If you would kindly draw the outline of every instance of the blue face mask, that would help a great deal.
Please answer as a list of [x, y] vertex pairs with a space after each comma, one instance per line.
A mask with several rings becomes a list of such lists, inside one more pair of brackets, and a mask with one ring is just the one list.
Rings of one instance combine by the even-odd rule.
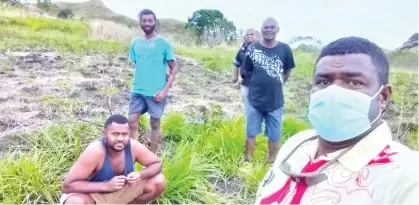
[[365, 94], [347, 89], [335, 85], [331, 85], [326, 88], [318, 91], [311, 94], [310, 101], [308, 118], [312, 126], [323, 139], [330, 142], [339, 142], [354, 138], [360, 135], [370, 129], [372, 124], [378, 119], [381, 114], [381, 112], [371, 123], [368, 116], [370, 108], [371, 100], [375, 98], [380, 92], [382, 88], [372, 97]]

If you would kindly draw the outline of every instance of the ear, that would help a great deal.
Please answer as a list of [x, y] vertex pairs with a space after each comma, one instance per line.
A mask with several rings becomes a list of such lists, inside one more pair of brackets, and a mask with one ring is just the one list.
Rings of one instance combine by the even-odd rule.
[[280, 28], [278, 26], [276, 29], [276, 33], [278, 33]]
[[387, 109], [387, 107], [391, 100], [392, 92], [392, 86], [390, 84], [386, 84], [382, 89], [380, 92], [380, 106], [381, 110], [383, 110]]

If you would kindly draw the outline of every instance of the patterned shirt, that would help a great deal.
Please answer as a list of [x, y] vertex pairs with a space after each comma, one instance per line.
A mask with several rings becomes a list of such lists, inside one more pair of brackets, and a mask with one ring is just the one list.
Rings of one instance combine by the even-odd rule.
[[[350, 149], [346, 148], [314, 159], [318, 144], [317, 138], [302, 144], [286, 161], [293, 173], [313, 173], [320, 169], [326, 168], [315, 176], [318, 177], [288, 177], [279, 167], [284, 158], [298, 145], [306, 139], [317, 135], [314, 130], [303, 131], [290, 138], [280, 149], [277, 159], [260, 184], [257, 194], [256, 204], [383, 204], [418, 204], [418, 193], [419, 171], [418, 166], [419, 154], [403, 145], [392, 140], [392, 136], [388, 124], [384, 122]], [[338, 161], [326, 164], [336, 157]]]
[[291, 48], [285, 43], [278, 42], [276, 46], [272, 48], [263, 47], [260, 42], [256, 42], [248, 47], [243, 65], [243, 72], [245, 78], [249, 79], [249, 90], [248, 99], [250, 104], [259, 111], [265, 113], [270, 112], [282, 107], [284, 104], [284, 99], [282, 87], [283, 83], [283, 76], [284, 72], [294, 68], [295, 66], [294, 60]]

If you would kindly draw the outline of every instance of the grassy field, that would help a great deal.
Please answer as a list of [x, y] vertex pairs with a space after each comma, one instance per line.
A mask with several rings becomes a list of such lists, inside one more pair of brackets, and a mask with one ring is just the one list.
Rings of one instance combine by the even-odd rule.
[[[200, 203], [204, 204], [223, 203], [242, 203], [246, 200], [253, 202], [254, 193], [267, 168], [266, 162], [266, 139], [258, 136], [253, 169], [241, 169], [244, 143], [244, 121], [242, 116], [226, 120], [217, 105], [206, 114], [204, 123], [192, 123], [182, 113], [169, 113], [164, 117], [162, 127], [165, 138], [164, 148], [160, 154], [164, 163], [164, 174], [169, 184], [163, 196], [158, 199], [157, 203]], [[30, 133], [20, 134], [12, 137], [22, 145], [13, 149], [0, 160], [0, 203], [6, 204], [35, 203], [57, 203], [60, 196], [60, 183], [65, 173], [89, 141], [99, 136], [101, 128], [91, 124], [79, 122], [47, 125]], [[115, 40], [95, 40], [98, 32], [94, 32], [87, 22], [51, 19], [40, 19], [28, 17], [0, 18], [0, 52], [6, 52], [12, 50], [57, 50], [65, 55], [71, 53], [79, 55], [92, 54], [114, 55], [127, 53], [129, 43]], [[404, 143], [417, 150], [417, 127], [418, 85], [416, 68], [417, 64], [410, 54], [389, 54], [393, 69], [391, 73], [390, 81], [394, 86], [393, 104], [385, 117], [390, 123], [395, 136]], [[297, 66], [291, 76], [289, 84], [285, 88], [287, 118], [283, 124], [282, 142], [295, 133], [309, 127], [305, 117], [307, 110], [313, 65], [316, 55], [301, 51], [294, 51]], [[221, 73], [230, 72], [231, 60], [234, 56], [237, 48], [221, 47], [210, 49], [176, 44], [176, 54], [196, 59], [207, 69]], [[147, 118], [143, 117], [140, 122], [141, 128], [149, 129]], [[102, 116], [91, 120], [101, 125], [106, 116]], [[4, 6], [0, 12], [7, 11]], [[200, 86], [198, 81], [195, 86]]]

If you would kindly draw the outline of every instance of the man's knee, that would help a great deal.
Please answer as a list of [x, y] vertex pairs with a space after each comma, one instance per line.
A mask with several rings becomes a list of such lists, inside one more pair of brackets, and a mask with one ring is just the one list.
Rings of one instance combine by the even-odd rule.
[[276, 112], [278, 113], [268, 115], [268, 116], [265, 120], [265, 133], [271, 143], [278, 143], [280, 140], [281, 135], [282, 131], [282, 112]]
[[138, 128], [138, 126], [140, 115], [139, 113], [133, 113], [135, 114], [130, 114], [128, 118], [129, 123], [132, 130], [133, 129]]
[[153, 192], [158, 195], [162, 193], [165, 190], [167, 183], [163, 174], [159, 174], [153, 177], [154, 178], [149, 179], [146, 185], [146, 189], [147, 189], [152, 192]]
[[160, 122], [161, 120], [156, 118], [152, 118], [151, 116], [150, 121], [150, 125], [152, 130], [155, 130], [160, 128]]
[[89, 195], [81, 194], [75, 194], [70, 196], [69, 196], [67, 200], [63, 203], [66, 204], [95, 204], [95, 202]]
[[158, 175], [157, 175], [154, 184], [155, 182], [155, 186], [156, 192], [160, 194], [160, 193], [164, 192], [165, 189], [167, 185], [167, 183], [164, 176], [162, 175], [164, 174], [160, 174]]

